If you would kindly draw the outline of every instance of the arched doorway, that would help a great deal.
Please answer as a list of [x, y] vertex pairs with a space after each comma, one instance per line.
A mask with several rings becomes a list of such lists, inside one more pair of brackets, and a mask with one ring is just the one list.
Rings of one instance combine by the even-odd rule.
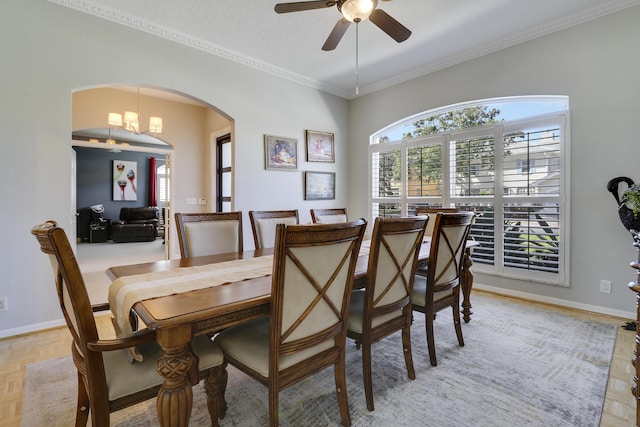
[[[100, 290], [97, 294], [90, 291], [92, 302], [104, 302], [109, 282], [103, 270], [109, 266], [157, 260], [179, 256], [177, 245], [174, 249], [175, 233], [170, 227], [172, 214], [177, 211], [202, 211], [215, 210], [215, 151], [211, 146], [212, 137], [224, 131], [231, 133], [233, 122], [228, 116], [202, 101], [172, 91], [153, 88], [122, 86], [110, 86], [79, 90], [73, 93], [73, 136], [72, 141], [73, 157], [77, 159], [75, 167], [76, 182], [72, 191], [72, 210], [76, 212], [80, 209], [102, 203], [105, 209], [105, 216], [111, 221], [118, 220], [121, 207], [143, 207], [149, 205], [149, 184], [138, 180], [137, 196], [130, 200], [118, 200], [113, 189], [113, 173], [108, 172], [116, 160], [132, 161], [137, 166], [139, 179], [146, 179], [150, 167], [146, 164], [151, 156], [157, 158], [157, 165], [165, 168], [164, 176], [173, 178], [164, 182], [164, 194], [172, 197], [158, 203], [162, 209], [161, 220], [167, 228], [155, 241], [160, 249], [151, 250], [142, 243], [114, 243], [110, 241], [94, 245], [76, 238], [76, 251], [83, 273], [89, 278], [88, 289], [95, 282]], [[110, 123], [110, 113], [123, 114], [130, 110], [138, 113], [139, 125], [132, 130], [123, 125]], [[151, 116], [163, 118], [161, 133], [152, 132], [146, 127]], [[81, 190], [93, 194], [88, 197], [78, 197]], [[101, 153], [87, 155], [87, 151]], [[82, 165], [85, 160], [93, 164]], [[193, 199], [198, 201], [194, 204], [188, 202]]]

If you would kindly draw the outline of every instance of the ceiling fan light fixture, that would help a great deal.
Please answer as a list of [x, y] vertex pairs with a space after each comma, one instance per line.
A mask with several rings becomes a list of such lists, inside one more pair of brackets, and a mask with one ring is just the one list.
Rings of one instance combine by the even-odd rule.
[[346, 20], [357, 23], [367, 19], [375, 8], [377, 7], [377, 0], [346, 0], [338, 5], [338, 7]]

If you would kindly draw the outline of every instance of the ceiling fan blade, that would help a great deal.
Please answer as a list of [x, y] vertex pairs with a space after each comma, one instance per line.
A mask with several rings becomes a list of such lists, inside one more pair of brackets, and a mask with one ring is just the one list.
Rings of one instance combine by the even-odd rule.
[[341, 18], [336, 24], [321, 49], [325, 51], [330, 51], [335, 49], [345, 33], [351, 23], [351, 22], [344, 18]]
[[399, 43], [405, 41], [411, 35], [411, 31], [405, 27], [381, 9], [375, 9], [369, 17], [370, 21], [380, 28], [382, 30]]
[[300, 2], [282, 3], [276, 4], [274, 8], [275, 12], [280, 13], [285, 13], [301, 11], [324, 8], [335, 6], [337, 2], [336, 1], [321, 0], [317, 1], [306, 1]]

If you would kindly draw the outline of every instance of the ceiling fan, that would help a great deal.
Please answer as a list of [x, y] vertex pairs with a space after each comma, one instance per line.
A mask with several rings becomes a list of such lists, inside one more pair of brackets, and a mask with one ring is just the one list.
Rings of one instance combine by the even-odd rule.
[[322, 47], [322, 50], [329, 51], [334, 50], [342, 38], [349, 26], [353, 22], [358, 23], [368, 18], [373, 23], [399, 43], [405, 41], [411, 35], [411, 31], [397, 21], [385, 12], [377, 7], [378, 0], [338, 0], [334, 1], [326, 0], [319, 0], [317, 1], [307, 1], [276, 4], [274, 9], [278, 13], [286, 13], [325, 8], [336, 6], [343, 16], [336, 24]]

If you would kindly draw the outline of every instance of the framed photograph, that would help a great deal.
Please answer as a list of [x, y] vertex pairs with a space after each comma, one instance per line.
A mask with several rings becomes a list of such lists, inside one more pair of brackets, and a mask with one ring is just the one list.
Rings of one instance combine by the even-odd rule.
[[326, 162], [335, 163], [334, 138], [334, 133], [306, 130], [306, 137], [307, 159], [308, 162]]
[[137, 162], [133, 161], [113, 160], [113, 201], [137, 201]]
[[335, 199], [335, 172], [319, 172], [305, 171], [305, 200], [322, 200]]
[[297, 170], [297, 165], [298, 139], [269, 135], [264, 135], [265, 163], [265, 168], [268, 170]]

